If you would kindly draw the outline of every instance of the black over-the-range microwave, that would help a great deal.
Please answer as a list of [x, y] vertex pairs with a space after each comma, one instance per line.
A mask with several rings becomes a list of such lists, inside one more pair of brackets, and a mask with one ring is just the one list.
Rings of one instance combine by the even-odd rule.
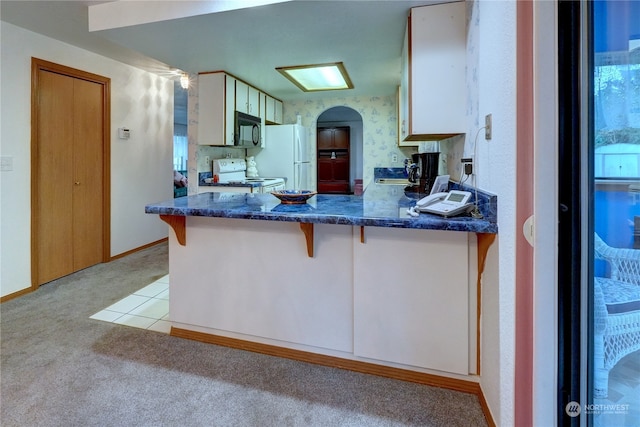
[[235, 131], [234, 146], [251, 148], [261, 146], [261, 126], [262, 122], [260, 117], [257, 117], [237, 111], [235, 113]]

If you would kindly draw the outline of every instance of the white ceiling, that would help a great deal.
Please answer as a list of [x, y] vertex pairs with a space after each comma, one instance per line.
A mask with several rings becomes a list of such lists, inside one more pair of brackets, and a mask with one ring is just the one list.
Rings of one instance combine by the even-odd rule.
[[[442, 2], [442, 0], [341, 0], [296, 0], [245, 9], [241, 9], [93, 32], [88, 31], [88, 5], [108, 3], [104, 1], [13, 1], [1, 0], [0, 5], [0, 18], [13, 24], [152, 72], [168, 75], [170, 70], [179, 69], [192, 73], [217, 70], [224, 70], [282, 100], [309, 99], [331, 96], [372, 96], [393, 94], [400, 80], [400, 56], [407, 15], [411, 7]], [[303, 92], [276, 71], [274, 67], [338, 61], [344, 63], [355, 86], [353, 90], [311, 94]]]

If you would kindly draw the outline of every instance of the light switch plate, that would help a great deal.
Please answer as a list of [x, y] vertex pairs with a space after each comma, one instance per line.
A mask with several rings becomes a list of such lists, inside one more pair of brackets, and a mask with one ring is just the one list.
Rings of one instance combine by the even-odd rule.
[[129, 139], [130, 137], [130, 129], [126, 128], [122, 127], [124, 128], [118, 128], [118, 135], [119, 139]]

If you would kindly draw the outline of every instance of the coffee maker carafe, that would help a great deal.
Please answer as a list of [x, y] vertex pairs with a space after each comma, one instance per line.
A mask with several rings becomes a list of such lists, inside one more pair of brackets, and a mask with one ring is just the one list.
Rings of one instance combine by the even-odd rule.
[[439, 162], [439, 152], [430, 152], [426, 153], [422, 153], [412, 154], [412, 165], [409, 166], [408, 175], [408, 180], [413, 184], [406, 188], [405, 191], [414, 192], [420, 194], [428, 195], [429, 194], [437, 176], [438, 176]]

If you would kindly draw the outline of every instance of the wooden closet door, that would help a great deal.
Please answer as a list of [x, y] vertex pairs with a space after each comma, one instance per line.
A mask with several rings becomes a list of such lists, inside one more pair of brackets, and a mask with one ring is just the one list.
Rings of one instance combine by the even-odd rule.
[[38, 186], [36, 209], [37, 235], [36, 248], [31, 248], [38, 251], [38, 284], [45, 283], [73, 272], [72, 208], [73, 204], [73, 194], [71, 190], [73, 183], [73, 170], [72, 166], [73, 152], [73, 89], [74, 83], [72, 78], [45, 71], [39, 71], [40, 88], [38, 102], [39, 111], [37, 124], [38, 130], [37, 172]]
[[73, 269], [76, 271], [102, 262], [103, 238], [102, 222], [103, 208], [103, 189], [102, 182], [103, 172], [102, 147], [103, 113], [102, 109], [103, 85], [79, 79], [74, 79], [74, 100], [73, 171], [73, 258]]
[[36, 180], [33, 211], [35, 236], [32, 247], [37, 253], [35, 257], [37, 268], [35, 283], [40, 285], [103, 261], [104, 237], [103, 217], [104, 213], [104, 150], [104, 86], [101, 84], [45, 70], [38, 70], [37, 111], [35, 126], [37, 145], [35, 149], [34, 176]]

